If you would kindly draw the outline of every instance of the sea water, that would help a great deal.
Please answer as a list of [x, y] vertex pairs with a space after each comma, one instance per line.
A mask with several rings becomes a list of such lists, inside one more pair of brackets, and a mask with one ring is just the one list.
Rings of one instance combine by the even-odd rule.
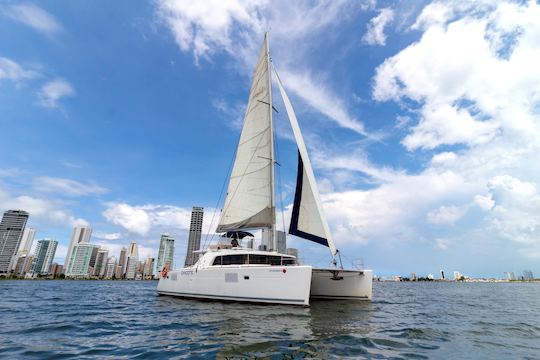
[[82, 359], [102, 358], [151, 359], [176, 358], [227, 358], [231, 359], [270, 358], [414, 358], [467, 359], [540, 358], [540, 283], [458, 283], [454, 282], [374, 283], [373, 302], [330, 301], [313, 301], [310, 308], [275, 305], [261, 305], [199, 301], [156, 295], [156, 281], [0, 281], [0, 359], [30, 358], [45, 359], [73, 358]]

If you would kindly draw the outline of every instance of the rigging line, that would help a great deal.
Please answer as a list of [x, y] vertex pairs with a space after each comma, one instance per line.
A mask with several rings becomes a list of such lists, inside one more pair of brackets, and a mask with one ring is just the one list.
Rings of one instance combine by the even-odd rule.
[[[233, 166], [237, 151], [237, 147], [236, 146], [231, 159], [231, 161], [230, 159], [228, 170], [224, 179], [221, 189], [220, 194], [213, 213], [211, 222], [205, 237], [205, 239], [203, 243], [203, 249], [206, 249], [206, 245], [208, 241], [208, 237], [210, 234], [211, 230], [213, 226], [214, 220], [219, 207], [220, 202], [223, 195], [224, 189], [227, 183], [227, 180], [232, 170], [232, 166]], [[210, 244], [214, 236], [213, 232], [210, 242]], [[238, 137], [238, 141], [239, 141], [241, 134]]]
[[[285, 229], [284, 209], [283, 202], [283, 190], [282, 185], [281, 170], [281, 166], [278, 166], [278, 184], [281, 212], [283, 231], [287, 237]], [[279, 143], [277, 139], [277, 136], [274, 135], [274, 141], [276, 149], [277, 158], [277, 162], [278, 164], [281, 162], [280, 157]], [[274, 134], [276, 134], [276, 131], [274, 131]], [[275, 128], [275, 123], [274, 126]]]

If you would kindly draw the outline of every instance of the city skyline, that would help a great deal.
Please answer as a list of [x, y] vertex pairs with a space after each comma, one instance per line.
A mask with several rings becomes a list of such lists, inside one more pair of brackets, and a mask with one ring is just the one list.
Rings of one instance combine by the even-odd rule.
[[[55, 275], [59, 265], [62, 274], [72, 278], [90, 278], [135, 280], [146, 279], [159, 279], [161, 270], [166, 263], [170, 269], [175, 269], [174, 264], [175, 251], [174, 246], [174, 240], [169, 234], [162, 234], [157, 259], [149, 256], [143, 262], [138, 255], [138, 245], [135, 241], [120, 249], [118, 261], [115, 256], [110, 254], [108, 249], [90, 242], [92, 229], [89, 225], [73, 227], [71, 242], [73, 246], [72, 260], [68, 260], [62, 264], [54, 261], [58, 240], [46, 238], [38, 241], [35, 250], [28, 252], [36, 232], [34, 227], [20, 229], [22, 234], [18, 250], [14, 249], [12, 272], [17, 276], [32, 275]], [[453, 270], [453, 281], [466, 280], [478, 280], [493, 279], [514, 281], [519, 280], [530, 281], [535, 280], [532, 270], [524, 269], [521, 275], [516, 276], [514, 271], [503, 271], [499, 274], [492, 276], [470, 276], [457, 270]], [[419, 273], [413, 272], [410, 278], [406, 276], [407, 269], [392, 275], [384, 274], [373, 274], [378, 279], [384, 279], [394, 281], [409, 280], [416, 281], [417, 276], [429, 280], [451, 280], [444, 274], [445, 270], [441, 269], [438, 278], [431, 273]], [[277, 238], [278, 251], [297, 257], [303, 264], [297, 248], [288, 248], [284, 231], [277, 231]], [[191, 220], [194, 246], [203, 216], [203, 207], [193, 207]], [[259, 249], [267, 250], [269, 242], [268, 232], [262, 231], [260, 237], [247, 240], [241, 245], [252, 249], [255, 241], [259, 244]], [[7, 217], [8, 221], [12, 221], [13, 214], [22, 214], [26, 217], [25, 224], [30, 214], [21, 210], [7, 210], [2, 218]]]
[[[201, 244], [211, 237], [221, 207], [219, 195], [236, 145], [255, 57], [265, 31], [269, 29], [272, 59], [295, 106], [319, 184], [323, 205], [338, 248], [383, 276], [399, 273], [436, 273], [440, 268], [478, 276], [501, 276], [501, 272], [527, 269], [540, 274], [540, 170], [537, 159], [540, 144], [540, 73], [535, 64], [540, 62], [540, 50], [536, 38], [540, 5], [536, 2], [461, 3], [432, 1], [406, 2], [329, 2], [313, 7], [306, 3], [224, 2], [214, 6], [203, 2], [191, 9], [187, 3], [170, 0], [137, 3], [119, 2], [113, 12], [95, 3], [43, 1], [38, 3], [0, 3], [0, 127], [7, 130], [0, 144], [0, 211], [23, 208], [32, 215], [29, 225], [36, 229], [36, 239], [57, 238], [56, 262], [63, 263], [73, 226], [91, 225], [95, 243], [118, 255], [121, 248], [136, 240], [141, 258], [156, 257], [161, 234], [168, 233], [177, 240], [175, 264], [184, 264], [192, 205], [205, 207]], [[296, 171], [296, 152], [281, 102], [276, 102], [275, 120], [282, 186], [276, 199], [283, 199], [283, 210], [277, 209], [279, 231], [287, 227]], [[286, 240], [314, 265], [327, 266], [323, 248], [291, 237]]]

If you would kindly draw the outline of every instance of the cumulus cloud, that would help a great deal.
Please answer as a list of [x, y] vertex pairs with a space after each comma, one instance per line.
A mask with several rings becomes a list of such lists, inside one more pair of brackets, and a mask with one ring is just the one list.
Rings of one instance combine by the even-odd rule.
[[95, 231], [94, 233], [93, 231], [93, 237], [100, 239], [112, 241], [121, 239], [122, 237], [123, 236], [119, 233], [108, 233], [99, 231]]
[[[420, 106], [420, 123], [411, 128], [411, 132], [402, 142], [410, 150], [421, 148], [430, 149], [449, 144], [464, 144], [472, 146], [487, 142], [499, 134], [498, 129], [515, 132], [525, 130], [537, 135], [533, 120], [535, 107], [540, 99], [540, 73], [533, 64], [540, 61], [540, 51], [535, 40], [539, 25], [536, 20], [540, 12], [540, 6], [533, 1], [524, 5], [502, 2], [497, 6], [463, 2], [451, 3], [436, 2], [424, 9], [415, 26], [424, 30], [421, 39], [387, 60], [377, 68], [372, 96], [379, 101], [409, 99], [416, 101]], [[460, 12], [465, 14], [454, 19]]]
[[70, 83], [63, 79], [59, 78], [49, 82], [42, 86], [42, 87], [38, 93], [39, 103], [41, 105], [48, 108], [56, 108], [60, 106], [59, 101], [64, 98], [69, 97], [73, 97], [76, 93]]
[[[273, 59], [279, 58], [281, 75], [286, 87], [312, 108], [340, 126], [362, 134], [366, 134], [363, 124], [347, 108], [346, 103], [337, 96], [332, 88], [319, 79], [315, 79], [307, 69], [307, 64], [303, 54], [310, 49], [310, 44], [318, 39], [317, 34], [323, 34], [348, 16], [357, 8], [354, 3], [346, 1], [318, 2], [311, 4], [299, 2], [255, 0], [247, 1], [219, 1], [197, 2], [181, 0], [158, 0], [156, 8], [158, 18], [169, 28], [181, 50], [193, 53], [197, 65], [202, 58], [210, 61], [213, 55], [221, 51], [226, 52], [236, 59], [239, 67], [246, 76], [250, 76], [262, 41], [264, 31], [271, 28]], [[368, 7], [373, 3], [369, 1], [362, 5]], [[237, 114], [232, 114], [233, 122], [237, 120]], [[217, 102], [218, 107], [224, 102]]]
[[13, 81], [17, 83], [21, 81], [26, 80], [32, 79], [38, 76], [38, 73], [32, 70], [25, 69], [18, 64], [14, 61], [8, 58], [4, 57], [0, 57], [0, 80], [4, 79]]
[[437, 209], [430, 211], [427, 215], [427, 222], [434, 224], [447, 225], [451, 225], [455, 224], [458, 220], [464, 216], [468, 209], [468, 206], [452, 206], [441, 206]]
[[[188, 230], [191, 218], [191, 209], [182, 208], [177, 206], [148, 204], [144, 205], [130, 205], [126, 203], [109, 203], [103, 213], [103, 216], [110, 222], [120, 226], [132, 233], [143, 236], [148, 234], [153, 228], [165, 231], [172, 229], [179, 229]], [[204, 217], [203, 231], [207, 232], [210, 225], [210, 220], [208, 215]], [[206, 214], [212, 213], [214, 209], [206, 209]]]
[[[540, 55], [540, 44], [533, 40], [540, 31], [540, 24], [532, 19], [540, 15], [540, 6], [534, 2], [520, 4], [507, 2], [474, 4], [469, 2], [437, 2], [426, 7], [416, 22], [415, 29], [422, 32], [419, 39], [383, 62], [378, 68], [374, 78], [373, 97], [379, 101], [394, 101], [401, 104], [411, 119], [398, 125], [409, 133], [402, 138], [402, 143], [414, 158], [417, 150], [426, 151], [417, 157], [429, 158], [419, 170], [402, 172], [367, 163], [361, 152], [322, 160], [315, 157], [316, 166], [362, 172], [378, 182], [368, 189], [337, 191], [330, 185], [329, 192], [323, 195], [324, 206], [337, 242], [418, 241], [430, 231], [439, 249], [448, 249], [447, 227], [425, 225], [452, 225], [460, 220], [460, 226], [451, 228], [452, 233], [466, 235], [472, 242], [489, 240], [503, 244], [507, 241], [527, 247], [528, 252], [537, 252], [540, 247], [540, 211], [538, 192], [540, 166], [536, 160], [540, 147], [539, 125], [540, 71], [533, 67]], [[506, 43], [504, 34], [511, 35]]]
[[8, 4], [0, 6], [0, 14], [6, 16], [12, 20], [23, 24], [30, 27], [39, 32], [47, 35], [51, 35], [61, 31], [62, 27], [55, 18], [55, 17], [50, 14], [38, 6], [28, 3]]
[[361, 40], [370, 45], [386, 45], [386, 36], [384, 32], [386, 26], [393, 20], [394, 16], [394, 11], [389, 8], [381, 9], [378, 15], [370, 20], [367, 26], [367, 31]]
[[31, 217], [55, 224], [70, 224], [71, 226], [88, 225], [87, 221], [81, 218], [74, 216], [69, 210], [65, 209], [62, 202], [34, 196], [24, 195], [13, 196], [6, 191], [0, 188], [0, 204], [1, 210], [14, 209], [21, 209], [29, 212]]
[[45, 192], [58, 193], [70, 196], [77, 196], [98, 195], [106, 193], [109, 190], [94, 183], [85, 183], [70, 179], [45, 176], [41, 176], [34, 179], [34, 188], [40, 191]]

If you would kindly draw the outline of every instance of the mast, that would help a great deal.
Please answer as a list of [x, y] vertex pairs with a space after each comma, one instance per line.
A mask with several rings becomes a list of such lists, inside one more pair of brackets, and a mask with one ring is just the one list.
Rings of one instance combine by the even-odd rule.
[[270, 123], [270, 135], [271, 173], [271, 190], [270, 188], [271, 196], [272, 222], [272, 226], [270, 230], [271, 242], [272, 246], [272, 250], [276, 250], [276, 225], [275, 202], [275, 171], [274, 166], [275, 162], [274, 145], [274, 136], [272, 111], [273, 111], [272, 93], [272, 89], [271, 62], [269, 44], [269, 35], [267, 31], [265, 34], [265, 38], [267, 54], [268, 87], [269, 99], [269, 105], [268, 107]]

